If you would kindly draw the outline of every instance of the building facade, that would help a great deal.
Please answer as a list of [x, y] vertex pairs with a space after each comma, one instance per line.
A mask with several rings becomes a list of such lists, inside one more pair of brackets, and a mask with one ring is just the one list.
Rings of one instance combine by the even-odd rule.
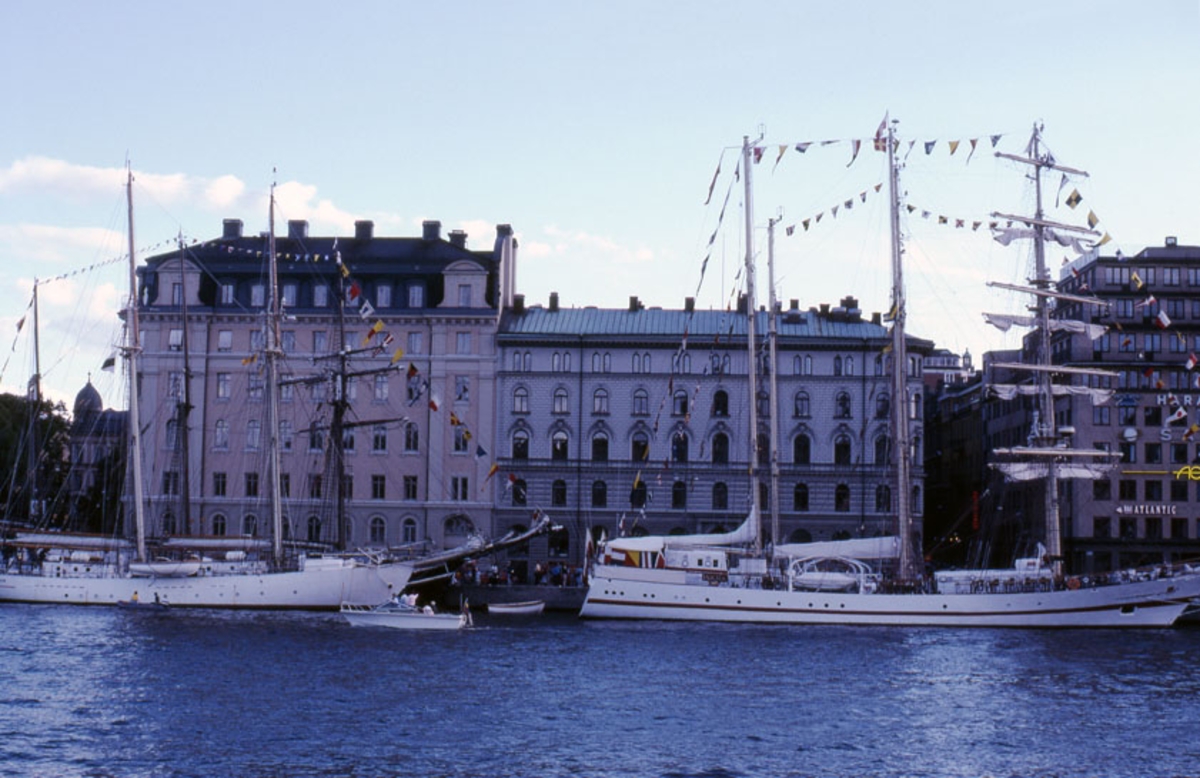
[[[149, 259], [139, 271], [140, 381], [149, 535], [265, 536], [270, 526], [270, 436], [278, 436], [285, 533], [295, 540], [349, 547], [425, 544], [439, 548], [459, 545], [471, 532], [491, 530], [491, 499], [480, 489], [490, 465], [478, 452], [493, 450], [496, 333], [501, 300], [516, 247], [510, 226], [500, 225], [491, 250], [469, 251], [462, 231], [442, 236], [439, 222], [426, 222], [420, 238], [376, 238], [372, 222], [357, 222], [354, 237], [309, 237], [306, 222], [293, 221], [275, 243], [281, 320], [276, 333], [266, 313], [272, 298], [267, 235], [244, 236], [240, 220], [226, 220], [222, 237]], [[279, 381], [277, 426], [271, 424], [266, 386], [267, 361], [276, 353]]]
[[[682, 310], [645, 309], [635, 297], [627, 309], [561, 308], [553, 294], [547, 307], [525, 307], [521, 298], [504, 314], [498, 337], [497, 418], [498, 476], [506, 484], [495, 505], [499, 525], [519, 524], [532, 506], [546, 508], [565, 529], [549, 538], [548, 556], [578, 562], [588, 531], [665, 534], [732, 530], [745, 519], [752, 503], [751, 469], [763, 497], [765, 526], [771, 527], [770, 507], [779, 511], [780, 538], [792, 542], [895, 532], [895, 465], [891, 449], [888, 333], [878, 317], [866, 321], [851, 297], [838, 306], [800, 311], [796, 302], [778, 316], [777, 365], [771, 365], [766, 348], [767, 314], [757, 313], [759, 338], [758, 441], [749, 432], [749, 360], [746, 312], [696, 311], [689, 299]], [[922, 362], [932, 344], [912, 340], [905, 407], [914, 449], [913, 505], [919, 519], [923, 502]], [[777, 431], [779, 478], [772, 491], [770, 431]]]

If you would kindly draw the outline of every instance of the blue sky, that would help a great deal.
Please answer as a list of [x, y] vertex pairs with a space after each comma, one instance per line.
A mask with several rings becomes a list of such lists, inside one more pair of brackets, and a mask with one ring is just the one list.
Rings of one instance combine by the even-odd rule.
[[[95, 266], [125, 251], [123, 167], [128, 156], [136, 173], [136, 243], [160, 251], [179, 232], [199, 240], [218, 236], [223, 217], [243, 218], [248, 231], [263, 231], [273, 168], [284, 219], [309, 219], [311, 235], [348, 234], [355, 219], [374, 219], [378, 235], [417, 235], [425, 218], [468, 231], [470, 248], [490, 247], [496, 223], [512, 223], [521, 243], [517, 288], [535, 305], [557, 290], [564, 306], [624, 306], [632, 294], [651, 305], [678, 307], [700, 287], [699, 306], [720, 307], [729, 299], [743, 251], [740, 190], [735, 190], [702, 285], [700, 268], [742, 136], [764, 131], [764, 145], [841, 140], [755, 167], [756, 248], [766, 254], [765, 221], [777, 215], [785, 226], [825, 212], [819, 226], [776, 239], [777, 294], [806, 308], [855, 294], [867, 311], [887, 309], [886, 211], [871, 187], [886, 178], [881, 155], [864, 150], [851, 166], [849, 139], [870, 139], [886, 111], [897, 121], [901, 142], [918, 142], [902, 173], [907, 201], [936, 216], [906, 221], [911, 332], [957, 351], [1016, 345], [1016, 336], [987, 332], [980, 311], [1013, 306], [983, 286], [987, 278], [1020, 279], [1026, 259], [975, 231], [936, 225], [937, 215], [973, 219], [1028, 206], [1020, 170], [992, 159], [989, 136], [1000, 134], [1000, 150], [1020, 151], [1037, 120], [1058, 160], [1089, 171], [1076, 221], [1093, 209], [1113, 244], [1130, 254], [1169, 235], [1197, 245], [1200, 4], [1175, 0], [981, 4], [950, 2], [463, 2], [459, 3], [317, 2], [0, 2], [0, 87], [6, 108], [0, 131], [0, 342], [8, 357], [2, 389], [18, 392], [30, 369], [23, 339], [7, 354], [34, 280]], [[126, 270], [119, 262], [40, 287], [43, 373], [50, 395], [70, 399], [112, 349]], [[829, 208], [864, 193], [857, 209], [832, 218]], [[714, 202], [704, 205], [710, 178], [725, 153]], [[114, 375], [94, 376], [113, 404]], [[969, 139], [981, 147], [965, 162]], [[952, 157], [948, 140], [965, 144]]]

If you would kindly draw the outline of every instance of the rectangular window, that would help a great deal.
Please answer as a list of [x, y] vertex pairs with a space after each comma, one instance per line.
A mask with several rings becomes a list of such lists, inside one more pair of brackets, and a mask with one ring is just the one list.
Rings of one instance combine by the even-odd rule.
[[260, 351], [264, 348], [265, 342], [265, 336], [263, 331], [259, 329], [250, 331], [250, 349], [255, 352]]
[[392, 287], [391, 283], [381, 282], [376, 285], [376, 307], [392, 307]]
[[464, 476], [457, 476], [451, 478], [451, 499], [458, 501], [465, 501], [470, 499], [469, 495], [468, 478]]
[[408, 287], [408, 308], [420, 308], [424, 307], [424, 288], [421, 284], [414, 283]]
[[251, 306], [255, 308], [261, 308], [265, 306], [265, 286], [260, 283], [251, 284]]
[[1093, 424], [1097, 426], [1108, 426], [1110, 422], [1111, 407], [1097, 405], [1093, 407]]
[[403, 477], [404, 500], [410, 501], [414, 501], [418, 499], [418, 480], [417, 476], [407, 475]]
[[372, 441], [372, 450], [376, 452], [387, 452], [387, 429], [382, 425], [377, 425], [373, 428]]
[[404, 450], [407, 452], [419, 452], [419, 429], [415, 423], [410, 422], [405, 425], [405, 437]]
[[280, 482], [280, 491], [282, 497], [290, 497], [290, 474], [286, 473], [282, 473], [279, 478]]
[[286, 307], [295, 307], [297, 298], [297, 284], [294, 282], [289, 282], [282, 285], [282, 304]]
[[245, 497], [257, 497], [259, 488], [259, 474], [255, 472], [245, 473]]
[[227, 373], [218, 373], [216, 377], [216, 395], [218, 399], [228, 400], [230, 397], [231, 374]]
[[1119, 481], [1119, 498], [1124, 501], [1131, 501], [1137, 499], [1136, 481], [1127, 479]]
[[1163, 499], [1163, 485], [1161, 481], [1155, 480], [1149, 480], [1144, 483], [1144, 499], [1148, 502], [1161, 502]]
[[456, 354], [471, 354], [471, 333], [467, 332], [456, 333]]
[[469, 448], [470, 434], [466, 427], [460, 424], [454, 427], [454, 451], [458, 453], [469, 452]]
[[1188, 520], [1185, 518], [1171, 518], [1171, 540], [1184, 540], [1188, 539]]
[[467, 284], [460, 284], [458, 287], [458, 303], [460, 307], [471, 307], [471, 286]]
[[163, 472], [162, 479], [162, 495], [177, 495], [179, 492], [179, 472], [167, 470]]
[[281, 334], [281, 348], [284, 353], [295, 353], [296, 349], [296, 331], [283, 331]]
[[1098, 539], [1110, 539], [1112, 530], [1110, 517], [1093, 517], [1093, 538]]
[[233, 284], [223, 283], [220, 286], [220, 303], [223, 305], [233, 305], [235, 298], [235, 288]]
[[1097, 501], [1106, 501], [1111, 499], [1111, 481], [1107, 479], [1093, 481], [1093, 499]]
[[419, 354], [423, 353], [423, 333], [419, 332], [410, 332], [407, 337], [407, 354]]
[[182, 349], [183, 337], [183, 329], [170, 329], [168, 346], [170, 351], [179, 351]]
[[1188, 492], [1189, 481], [1170, 481], [1170, 500], [1173, 502], [1187, 502], [1189, 497]]
[[455, 381], [455, 402], [469, 402], [470, 388], [470, 379], [466, 376], [456, 376]]
[[232, 331], [228, 330], [218, 331], [218, 346], [217, 350], [220, 352], [228, 352], [232, 350]]
[[1176, 267], [1169, 267], [1167, 268], [1163, 268], [1163, 277], [1162, 281], [1165, 286], [1180, 286], [1180, 268]]
[[248, 378], [248, 397], [253, 400], [262, 400], [264, 393], [265, 379], [261, 376], [253, 374]]
[[371, 498], [375, 500], [382, 500], [386, 498], [386, 475], [376, 474], [371, 476]]
[[313, 286], [313, 307], [328, 307], [328, 288], [323, 284], [318, 283]]
[[225, 497], [227, 489], [227, 476], [225, 472], [213, 472], [213, 496], [218, 497]]
[[374, 400], [378, 402], [385, 402], [388, 398], [388, 378], [387, 374], [377, 374], [374, 378]]
[[310, 474], [308, 481], [308, 497], [311, 499], [322, 499], [322, 476], [319, 474]]
[[321, 355], [326, 354], [328, 347], [327, 333], [324, 331], [314, 331], [312, 334], [312, 350], [314, 354]]

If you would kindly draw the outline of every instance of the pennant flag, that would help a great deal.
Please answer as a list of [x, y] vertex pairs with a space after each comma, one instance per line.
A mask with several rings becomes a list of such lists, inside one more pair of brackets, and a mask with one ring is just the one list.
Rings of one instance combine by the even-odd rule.
[[969, 140], [970, 145], [971, 149], [966, 160], [967, 163], [969, 163], [975, 152], [977, 147], [978, 139], [974, 138]]
[[26, 319], [26, 316], [23, 315], [19, 320], [16, 325], [17, 332], [19, 333], [22, 329]]
[[949, 155], [952, 156], [954, 155], [959, 145], [960, 141], [956, 140], [949, 142], [949, 151], [950, 149]]
[[753, 164], [760, 164], [765, 148], [763, 147], [756, 146], [752, 149], [753, 157]]
[[254, 363], [257, 359], [257, 353], [250, 355], [242, 360], [242, 365], [249, 365]]
[[349, 291], [349, 298], [351, 302], [356, 301], [361, 294], [361, 287], [357, 281], [352, 281]]
[[455, 412], [451, 412], [449, 418], [449, 422], [451, 426], [458, 426], [462, 423], [457, 416]]
[[1185, 419], [1187, 418], [1187, 410], [1180, 406], [1166, 421], [1170, 423]]
[[886, 127], [888, 120], [888, 116], [886, 113], [874, 135], [874, 150], [879, 151], [886, 151]]
[[[1099, 242], [1095, 244], [1097, 248], [1106, 244], [1112, 240], [1111, 236], [1106, 232], [1102, 238]], [[1118, 256], [1118, 261], [1124, 261], [1124, 256]]]
[[1087, 220], [1089, 228], [1094, 228], [1099, 221], [1099, 219], [1093, 211], [1089, 210], [1089, 212]]
[[1165, 311], [1160, 311], [1155, 318], [1154, 322], [1157, 327], [1165, 330], [1171, 326], [1171, 322]]
[[785, 153], [789, 147], [785, 144], [778, 145], [778, 153], [772, 171], [776, 168], [783, 157]]
[[861, 148], [861, 140], [856, 139], [851, 141], [852, 145], [852, 157], [850, 161], [847, 165], [847, 167], [851, 166], [856, 159]]
[[116, 358], [115, 353], [105, 359], [102, 364], [101, 371], [111, 372], [114, 371]]
[[[487, 452], [481, 445], [477, 445], [477, 449], [475, 455], [477, 459], [481, 459], [487, 456]], [[498, 467], [498, 465], [494, 467]]]
[[359, 314], [361, 319], [366, 320], [374, 316], [375, 314], [375, 310], [368, 300], [364, 299], [359, 308]]
[[428, 405], [431, 411], [436, 412], [439, 410], [440, 402], [439, 398], [435, 394], [431, 393], [429, 398]]
[[1193, 424], [1184, 432], [1183, 437], [1184, 440], [1189, 440], [1198, 432], [1200, 432], [1200, 424]]
[[410, 362], [406, 377], [411, 379], [415, 377], [419, 374], [419, 370], [414, 364]]
[[811, 142], [805, 142], [803, 143], [797, 143], [794, 147], [797, 152], [802, 154], [806, 152], [808, 148], [812, 145]]
[[377, 320], [368, 332], [361, 345], [364, 346], [368, 345], [373, 337], [382, 331], [384, 327], [382, 320]]
[[1191, 352], [1186, 362], [1186, 369], [1190, 371], [1195, 368], [1200, 361], [1195, 353], [1196, 352]]
[[708, 189], [708, 193], [704, 204], [706, 206], [710, 203], [713, 191], [721, 170], [721, 162], [719, 161]]
[[1154, 371], [1153, 367], [1148, 366], [1144, 369], [1143, 374], [1144, 377], [1148, 378], [1152, 377]]
[[1157, 298], [1153, 295], [1149, 295], [1148, 297], [1141, 301], [1136, 302], [1134, 306], [1135, 309], [1141, 307], [1153, 305], [1157, 303]]
[[1135, 288], [1140, 290], [1144, 285], [1143, 281], [1136, 271], [1131, 272], [1131, 281], [1135, 284]]
[[924, 148], [926, 155], [930, 155], [937, 142], [935, 139], [934, 141], [930, 141], [924, 142]]
[[1072, 192], [1067, 198], [1066, 203], [1072, 209], [1076, 208], [1083, 199], [1078, 190], [1074, 188]]
[[395, 352], [390, 360], [391, 364], [394, 364], [400, 360], [404, 356], [404, 352], [403, 348], [398, 348]]

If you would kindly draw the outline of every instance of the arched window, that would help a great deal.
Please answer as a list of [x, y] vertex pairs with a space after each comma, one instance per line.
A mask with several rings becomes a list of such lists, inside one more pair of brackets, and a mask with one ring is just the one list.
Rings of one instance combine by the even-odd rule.
[[890, 487], [884, 483], [876, 487], [875, 500], [875, 511], [881, 513], [885, 513], [891, 511], [891, 496]]
[[915, 436], [912, 440], [912, 462], [919, 464], [923, 463], [922, 454], [921, 440], [920, 436]]
[[212, 534], [215, 536], [225, 536], [227, 531], [227, 518], [222, 514], [217, 514], [212, 517], [211, 523], [212, 525]]
[[672, 413], [676, 416], [685, 416], [688, 412], [688, 395], [686, 391], [682, 390], [676, 390], [673, 396]]
[[852, 418], [851, 401], [849, 394], [845, 392], [840, 392], [836, 395], [835, 404], [835, 418], [843, 418]]
[[523, 368], [525, 372], [532, 372], [532, 360], [531, 353], [527, 351], [523, 355]]
[[722, 482], [716, 482], [712, 489], [712, 508], [715, 510], [724, 510], [728, 508], [728, 488], [726, 484]]
[[415, 422], [407, 422], [404, 427], [405, 433], [405, 441], [404, 448], [406, 452], [419, 452], [419, 428]]
[[851, 464], [852, 455], [851, 452], [851, 442], [849, 436], [843, 434], [836, 437], [834, 444], [834, 463], [838, 465], [847, 465]]
[[370, 519], [369, 532], [370, 543], [374, 545], [384, 545], [386, 542], [386, 520], [382, 517], [377, 516]]
[[850, 489], [848, 485], [844, 484], [838, 484], [835, 488], [835, 511], [840, 512], [850, 512]]
[[718, 432], [713, 436], [712, 443], [712, 462], [715, 464], [727, 464], [729, 460], [729, 438], [724, 432]]
[[569, 531], [564, 527], [559, 527], [551, 530], [547, 537], [547, 544], [548, 554], [550, 557], [563, 558], [569, 556]]
[[593, 398], [593, 414], [609, 414], [609, 396], [607, 390], [603, 388], [599, 388], [595, 390]]
[[512, 368], [514, 372], [521, 372], [522, 368], [522, 356], [520, 352], [513, 352], [513, 361]]
[[807, 392], [801, 391], [796, 393], [794, 400], [794, 416], [800, 418], [806, 418], [810, 416], [810, 398]]
[[757, 459], [758, 464], [764, 466], [770, 464], [770, 447], [769, 436], [764, 433], [760, 433], [757, 437], [756, 441]]
[[807, 484], [803, 483], [797, 483], [793, 490], [793, 511], [805, 511], [809, 510], [809, 493]]
[[529, 437], [527, 432], [521, 428], [513, 432], [512, 443], [512, 458], [524, 460], [529, 458]]
[[923, 508], [921, 500], [922, 495], [920, 486], [913, 486], [912, 491], [911, 509], [914, 514], [919, 515], [923, 513]]
[[842, 359], [840, 355], [834, 357], [833, 366], [833, 376], [842, 376]]
[[251, 451], [256, 451], [260, 448], [261, 430], [261, 422], [253, 419], [248, 421], [246, 429], [246, 450]]
[[607, 506], [607, 487], [606, 482], [599, 480], [592, 483], [591, 498], [591, 506], [597, 508], [603, 508]]
[[910, 402], [911, 402], [911, 410], [910, 417], [913, 419], [921, 419], [922, 415], [922, 396], [920, 392], [917, 392], [912, 394]]
[[513, 506], [523, 506], [527, 504], [526, 482], [522, 479], [518, 479], [513, 482], [512, 491], [512, 502]]
[[529, 412], [529, 393], [527, 388], [523, 387], [516, 387], [513, 392], [513, 412], [516, 413], [524, 414]]
[[591, 447], [592, 450], [591, 457], [593, 461], [608, 461], [608, 455], [609, 442], [607, 434], [603, 432], [597, 432], [592, 436]]
[[675, 481], [672, 486], [672, 509], [685, 509], [687, 506], [687, 492], [686, 483], [682, 481]]
[[723, 390], [717, 390], [713, 396], [712, 415], [716, 417], [728, 417], [729, 413], [729, 400], [727, 392]]
[[559, 372], [561, 369], [561, 357], [559, 352], [554, 352], [552, 355], [552, 363], [551, 370], [554, 372]]
[[875, 449], [874, 462], [878, 465], [884, 465], [888, 463], [890, 444], [890, 438], [886, 435], [881, 435], [875, 438]]
[[243, 527], [242, 534], [246, 537], [257, 537], [257, 527], [258, 525], [256, 516], [251, 514], [245, 516], [243, 520]]
[[876, 409], [875, 418], [880, 419], [884, 419], [888, 418], [890, 407], [889, 397], [885, 394], [880, 394], [876, 400]]
[[601, 372], [602, 365], [601, 358], [601, 354], [598, 352], [593, 352], [592, 357], [592, 367], [591, 369], [593, 373], [597, 373]]
[[561, 430], [557, 430], [552, 434], [551, 441], [551, 448], [552, 460], [557, 461], [564, 461], [568, 460], [569, 441], [567, 433]]
[[647, 391], [643, 389], [638, 389], [634, 391], [633, 398], [632, 415], [639, 416], [645, 416], [649, 414], [649, 396]]
[[630, 498], [630, 503], [632, 508], [643, 508], [647, 501], [647, 487], [645, 481], [638, 479], [631, 491]]
[[229, 445], [229, 439], [230, 429], [229, 424], [225, 419], [220, 419], [215, 422], [214, 437], [214, 448], [222, 450], [228, 449]]
[[310, 516], [307, 521], [307, 540], [312, 543], [319, 542], [321, 538], [321, 521], [319, 517], [315, 516]]
[[403, 520], [402, 529], [402, 542], [408, 544], [415, 543], [417, 539], [417, 524], [414, 518], [407, 518]]
[[793, 462], [796, 464], [811, 464], [811, 440], [806, 434], [800, 433], [793, 441]]
[[178, 423], [176, 419], [169, 419], [166, 423], [165, 427], [166, 431], [166, 448], [171, 449], [177, 448], [178, 443]]
[[853, 356], [846, 356], [844, 363], [844, 374], [848, 376], [854, 376], [854, 360]]
[[563, 387], [559, 387], [554, 390], [553, 397], [553, 413], [558, 414], [565, 414], [569, 413], [569, 398], [567, 390]]
[[558, 479], [553, 482], [551, 496], [551, 505], [558, 507], [566, 506], [567, 502], [567, 485], [564, 480]]
[[646, 433], [641, 431], [634, 433], [631, 442], [631, 453], [630, 457], [632, 461], [637, 462], [648, 459], [649, 451], [648, 437]]
[[873, 373], [877, 376], [882, 376], [884, 372], [884, 362], [882, 354], [879, 354], [874, 357], [875, 373]]
[[685, 432], [677, 431], [672, 435], [672, 461], [676, 462], [685, 463], [688, 461], [689, 453], [689, 441], [688, 436]]

